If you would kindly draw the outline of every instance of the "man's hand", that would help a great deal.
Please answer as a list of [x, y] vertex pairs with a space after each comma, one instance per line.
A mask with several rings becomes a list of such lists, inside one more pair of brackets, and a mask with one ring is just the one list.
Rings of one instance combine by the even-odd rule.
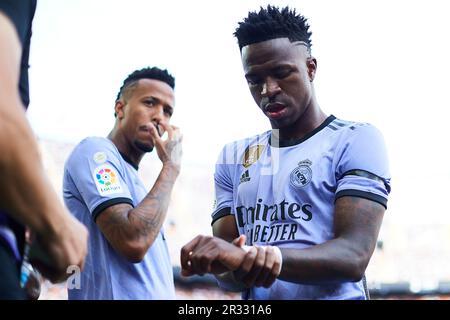
[[39, 271], [43, 276], [53, 282], [61, 282], [67, 279], [71, 275], [67, 272], [67, 268], [72, 265], [76, 265], [82, 270], [84, 266], [85, 257], [87, 253], [87, 248], [88, 232], [84, 225], [80, 223], [77, 219], [71, 216], [68, 212], [64, 212], [63, 221], [59, 229], [55, 233], [37, 234], [36, 242], [32, 244], [30, 252], [30, 261]]
[[176, 127], [162, 122], [158, 124], [163, 128], [164, 131], [168, 133], [168, 138], [164, 141], [160, 136], [159, 131], [153, 123], [148, 123], [147, 125], [150, 133], [153, 139], [153, 143], [157, 151], [158, 156], [163, 163], [164, 164], [169, 164], [173, 165], [177, 168], [179, 168], [181, 163], [182, 149], [182, 135], [178, 127]]
[[191, 276], [195, 274], [202, 275], [206, 273], [219, 274], [228, 271], [233, 271], [239, 268], [246, 254], [245, 250], [235, 245], [217, 237], [205, 236], [199, 235], [184, 246], [181, 251], [181, 256], [182, 276]]
[[269, 288], [274, 283], [281, 271], [281, 257], [277, 252], [278, 249], [272, 246], [260, 247], [262, 246], [252, 246], [248, 251], [243, 260], [239, 268], [233, 272], [233, 276], [238, 282], [242, 282], [245, 286], [249, 288], [254, 286], [259, 287], [264, 286], [262, 287]]
[[270, 246], [265, 247], [255, 246], [248, 247], [244, 245], [246, 237], [242, 235], [235, 239], [230, 243], [218, 237], [204, 236], [199, 235], [183, 247], [181, 251], [182, 276], [190, 276], [196, 274], [202, 275], [206, 273], [219, 274], [230, 271], [233, 272], [234, 279], [239, 282], [243, 283], [246, 287], [263, 286], [267, 288], [271, 286], [279, 275], [281, 267], [281, 257], [278, 253], [277, 248]]
[[275, 251], [278, 249], [272, 246], [260, 247], [257, 246], [253, 247], [244, 246], [246, 238], [243, 234], [237, 238], [232, 241], [232, 243], [239, 247], [243, 248], [247, 253], [238, 269], [233, 272], [233, 276], [235, 280], [242, 283], [247, 287], [252, 287], [254, 286], [259, 287], [263, 286], [269, 288], [277, 278], [281, 270], [281, 256]]

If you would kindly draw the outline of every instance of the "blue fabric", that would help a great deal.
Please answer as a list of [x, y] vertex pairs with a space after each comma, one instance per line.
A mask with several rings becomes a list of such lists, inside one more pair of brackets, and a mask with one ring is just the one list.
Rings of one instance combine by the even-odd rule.
[[89, 248], [85, 268], [81, 273], [81, 282], [80, 289], [69, 289], [69, 299], [174, 299], [175, 295], [172, 268], [164, 235], [162, 229], [141, 263], [131, 263], [113, 249], [96, 224], [93, 213], [104, 204], [116, 200], [137, 206], [145, 196], [147, 192], [135, 169], [123, 159], [115, 146], [110, 140], [103, 138], [87, 138], [78, 145], [70, 156], [65, 165], [63, 185], [64, 200], [71, 213], [87, 227], [89, 232]]
[[[302, 141], [290, 143], [271, 141], [271, 131], [254, 137], [226, 145], [219, 157], [215, 173], [216, 205], [212, 216], [223, 214], [227, 207], [235, 217], [239, 233], [247, 235], [247, 245], [275, 245], [281, 248], [306, 248], [323, 243], [334, 238], [333, 228], [335, 199], [343, 192], [347, 195], [363, 197], [385, 205], [390, 191], [390, 176], [386, 151], [383, 138], [379, 131], [371, 125], [340, 120], [331, 115], [316, 132]], [[304, 285], [278, 280], [269, 288], [252, 288], [248, 294], [249, 299], [366, 299], [362, 282], [347, 282], [325, 285]], [[345, 173], [354, 170], [362, 170], [370, 173], [367, 177]], [[378, 177], [373, 180], [370, 175]]]

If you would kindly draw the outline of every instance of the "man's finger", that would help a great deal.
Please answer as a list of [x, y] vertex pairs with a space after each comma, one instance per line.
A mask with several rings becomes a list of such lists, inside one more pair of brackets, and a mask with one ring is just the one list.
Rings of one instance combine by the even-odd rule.
[[266, 256], [265, 261], [263, 268], [258, 276], [255, 281], [255, 286], [259, 287], [264, 285], [266, 282], [266, 280], [273, 271], [273, 266], [276, 260], [276, 254], [273, 248], [269, 246], [265, 248], [265, 252]]
[[236, 238], [232, 241], [232, 245], [233, 244], [239, 247], [243, 247], [245, 245], [246, 237], [245, 235], [240, 235], [240, 236]]
[[239, 280], [243, 279], [251, 269], [253, 266], [255, 259], [257, 255], [257, 251], [256, 247], [251, 247], [249, 251], [246, 254], [239, 268], [238, 269], [234, 271], [235, 279]]
[[160, 136], [159, 131], [154, 124], [150, 122], [146, 125], [148, 130], [150, 134], [153, 139], [153, 144], [160, 143], [162, 142], [162, 140]]
[[277, 278], [279, 274], [280, 263], [277, 261], [276, 260], [271, 271], [264, 281], [263, 286], [263, 287], [267, 288], [271, 287]]
[[262, 270], [265, 263], [266, 256], [265, 249], [261, 247], [256, 247], [257, 249], [257, 254], [254, 260], [252, 267], [249, 271], [242, 279], [242, 280], [247, 287], [253, 287], [257, 278], [260, 274]]
[[203, 238], [200, 236], [198, 236], [189, 242], [184, 246], [182, 248], [180, 252], [180, 262], [183, 269], [190, 270], [192, 266], [187, 262], [190, 262], [190, 255], [191, 257], [193, 251], [201, 240]]
[[216, 258], [216, 254], [207, 246], [203, 246], [203, 247], [196, 251], [192, 256], [192, 271], [196, 274], [203, 275], [206, 273], [210, 272], [211, 268], [211, 264], [214, 260]]
[[159, 124], [168, 134], [168, 139], [172, 140], [174, 135], [174, 131], [173, 126], [170, 125], [164, 122], [160, 122]]

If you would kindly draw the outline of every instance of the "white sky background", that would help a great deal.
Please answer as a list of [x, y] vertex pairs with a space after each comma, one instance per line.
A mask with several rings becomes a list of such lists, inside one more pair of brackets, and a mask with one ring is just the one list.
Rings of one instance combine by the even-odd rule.
[[[87, 136], [106, 136], [114, 125], [113, 111], [116, 94], [126, 76], [134, 70], [147, 66], [166, 67], [176, 78], [176, 106], [172, 123], [178, 125], [184, 134], [184, 163], [204, 165], [211, 173], [218, 153], [225, 143], [269, 130], [269, 123], [253, 101], [244, 78], [236, 39], [232, 35], [239, 21], [250, 11], [270, 2], [234, 0], [221, 1], [39, 0], [35, 21], [30, 64], [31, 100], [28, 116], [34, 130], [40, 138], [76, 142]], [[443, 218], [450, 223], [450, 214], [446, 200], [450, 194], [449, 107], [450, 60], [449, 35], [450, 31], [449, 6], [445, 0], [397, 1], [337, 1], [299, 0], [295, 1], [270, 1], [276, 5], [289, 4], [307, 17], [311, 26], [313, 46], [312, 51], [318, 62], [315, 85], [318, 101], [324, 111], [343, 119], [373, 123], [382, 131], [385, 137], [390, 157], [393, 190], [389, 210], [407, 224], [440, 222]]]

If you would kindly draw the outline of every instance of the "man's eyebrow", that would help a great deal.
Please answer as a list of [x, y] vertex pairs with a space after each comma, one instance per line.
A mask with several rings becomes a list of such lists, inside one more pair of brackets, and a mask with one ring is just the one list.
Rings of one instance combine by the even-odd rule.
[[161, 99], [158, 98], [154, 96], [150, 95], [146, 96], [145, 96], [141, 99], [144, 100], [150, 99], [153, 100], [157, 103], [161, 103]]
[[172, 109], [173, 109], [173, 106], [169, 104], [164, 104], [161, 99], [158, 98], [154, 96], [150, 95], [149, 96], [145, 96], [144, 95], [143, 100], [147, 99], [151, 99], [155, 100], [156, 104], [157, 103], [163, 104], [164, 107], [168, 107]]

